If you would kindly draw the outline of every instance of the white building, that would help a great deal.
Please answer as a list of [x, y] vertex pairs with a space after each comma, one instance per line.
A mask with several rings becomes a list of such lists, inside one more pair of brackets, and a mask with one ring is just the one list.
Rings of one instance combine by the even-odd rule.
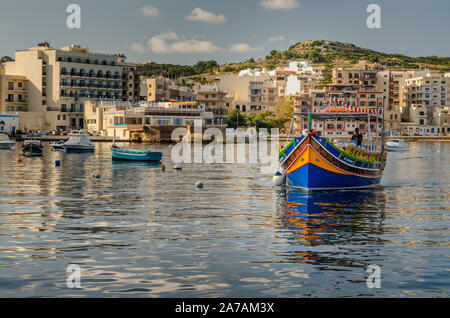
[[0, 132], [3, 133], [12, 133], [18, 130], [19, 128], [19, 115], [17, 114], [0, 114]]

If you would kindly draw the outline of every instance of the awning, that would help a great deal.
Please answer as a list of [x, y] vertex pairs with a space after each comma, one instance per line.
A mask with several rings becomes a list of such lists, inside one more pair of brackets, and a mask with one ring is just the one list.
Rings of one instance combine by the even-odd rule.
[[[370, 119], [378, 119], [382, 120], [382, 116], [378, 114], [364, 113], [353, 113], [348, 112], [344, 113], [336, 112], [332, 112], [328, 113], [311, 113], [311, 116], [312, 120], [317, 120], [321, 121], [337, 119], [338, 120], [367, 120], [370, 116]], [[308, 113], [301, 113], [295, 112], [297, 113], [293, 113], [293, 115], [298, 117], [302, 117], [305, 119], [309, 118], [308, 117]]]

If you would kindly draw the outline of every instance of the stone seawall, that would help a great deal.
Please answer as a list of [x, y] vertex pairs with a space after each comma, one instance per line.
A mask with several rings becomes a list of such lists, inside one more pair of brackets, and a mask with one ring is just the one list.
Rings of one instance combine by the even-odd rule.
[[[138, 142], [147, 143], [172, 143], [176, 141], [171, 139], [172, 133], [175, 129], [180, 128], [187, 129], [188, 135], [187, 139], [193, 142], [194, 138], [194, 130], [194, 126], [155, 126], [145, 125], [143, 129], [130, 131], [130, 141], [140, 143]], [[213, 127], [220, 129], [224, 137], [225, 135], [225, 127]], [[202, 134], [209, 128], [214, 128], [207, 126], [202, 128]], [[179, 136], [180, 141], [184, 136]]]

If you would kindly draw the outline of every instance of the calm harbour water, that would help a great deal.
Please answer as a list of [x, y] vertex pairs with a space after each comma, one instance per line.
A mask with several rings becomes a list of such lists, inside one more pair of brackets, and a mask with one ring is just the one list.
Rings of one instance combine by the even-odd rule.
[[[22, 163], [17, 162], [19, 150], [0, 151], [0, 297], [241, 297], [378, 297], [395, 296], [448, 297], [450, 290], [449, 230], [450, 222], [450, 143], [413, 143], [417, 149], [404, 153], [390, 153], [381, 186], [373, 190], [307, 193], [276, 189], [271, 186], [271, 176], [251, 164], [201, 164], [183, 165], [183, 171], [173, 171], [168, 145], [155, 145], [152, 150], [164, 152], [163, 161], [167, 168], [164, 174], [160, 166], [141, 163], [112, 163], [108, 143], [97, 144], [95, 154], [68, 154], [50, 151], [47, 144], [43, 158], [24, 158]], [[70, 263], [81, 266], [81, 289], [68, 289], [66, 268]], [[381, 289], [368, 289], [366, 266], [373, 264], [381, 266]], [[197, 190], [194, 183], [198, 180], [204, 181], [204, 190]], [[62, 160], [61, 168], [53, 166], [56, 159]], [[101, 179], [92, 179], [92, 172], [100, 173]]]

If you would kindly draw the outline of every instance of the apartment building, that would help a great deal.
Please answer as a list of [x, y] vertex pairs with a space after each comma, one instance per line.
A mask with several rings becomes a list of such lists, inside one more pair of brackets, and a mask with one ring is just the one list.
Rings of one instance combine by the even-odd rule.
[[221, 89], [225, 89], [228, 93], [227, 98], [230, 100], [231, 108], [236, 109], [244, 113], [252, 113], [270, 110], [271, 111], [279, 101], [281, 97], [285, 95], [285, 88], [284, 81], [278, 81], [276, 76], [269, 76], [266, 72], [258, 76], [256, 74], [250, 73], [253, 75], [228, 75], [220, 76], [217, 80], [217, 84]]
[[28, 107], [28, 81], [25, 76], [15, 75], [0, 75], [0, 113], [12, 112], [14, 113], [27, 111]]
[[249, 81], [248, 92], [248, 96], [249, 108], [246, 112], [253, 113], [265, 111], [273, 111], [275, 106], [279, 101], [279, 92], [276, 79], [270, 78], [268, 79], [258, 79], [260, 80], [253, 79]]
[[140, 77], [136, 69], [136, 64], [132, 63], [126, 61], [126, 56], [120, 54], [117, 55], [118, 65], [122, 67], [122, 101], [136, 102], [140, 100], [140, 88], [141, 90], [140, 81]]
[[440, 128], [440, 132], [447, 135], [450, 135], [450, 106], [445, 106], [447, 107], [442, 107], [435, 110], [433, 114], [434, 118], [435, 116], [435, 121]]
[[410, 122], [415, 118], [411, 118], [411, 112], [414, 107], [423, 107], [427, 114], [426, 123], [428, 125], [438, 125], [433, 114], [438, 109], [450, 105], [450, 78], [436, 73], [430, 73], [425, 76], [414, 77], [405, 79], [404, 86], [404, 112], [405, 116]]
[[117, 56], [104, 54], [92, 53], [86, 48], [75, 46], [64, 47], [58, 50], [52, 47], [46, 42], [27, 50], [15, 51], [15, 61], [5, 63], [5, 75], [21, 75], [28, 79], [28, 111], [32, 112], [38, 117], [44, 118], [41, 130], [64, 130], [72, 128], [84, 128], [83, 110], [85, 101], [89, 99], [106, 99], [113, 100], [122, 99], [122, 67], [118, 65]]
[[140, 101], [151, 103], [150, 102], [178, 101], [196, 101], [196, 95], [194, 90], [187, 86], [175, 84], [172, 80], [165, 78], [157, 78], [141, 77], [141, 82], [140, 86], [141, 90], [140, 95]]
[[198, 103], [205, 106], [206, 112], [212, 112], [214, 117], [212, 123], [207, 124], [220, 125], [227, 125], [228, 110], [230, 106], [230, 101], [227, 97], [228, 91], [218, 87], [217, 85], [202, 85], [196, 90], [197, 95], [197, 99]]

